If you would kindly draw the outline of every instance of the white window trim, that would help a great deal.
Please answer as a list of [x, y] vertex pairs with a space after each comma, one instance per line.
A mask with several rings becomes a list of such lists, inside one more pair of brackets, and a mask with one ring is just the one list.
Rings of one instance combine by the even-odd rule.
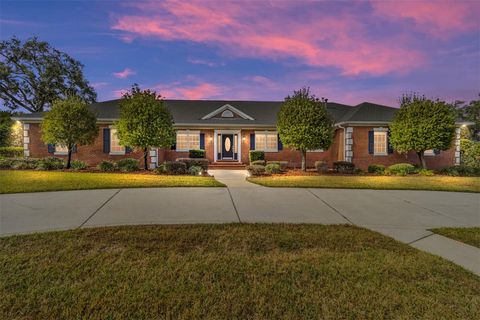
[[55, 147], [54, 155], [68, 155], [68, 149], [65, 151], [57, 151], [57, 145], [53, 146]]
[[317, 153], [324, 152], [324, 149], [316, 149], [314, 150], [307, 150], [307, 152], [311, 153], [315, 153], [316, 152]]
[[[386, 128], [374, 128], [374, 156], [388, 156], [388, 129]], [[375, 133], [384, 133], [385, 135], [385, 152], [375, 152]]]
[[434, 153], [434, 149], [428, 149], [430, 150], [425, 150], [424, 152], [424, 156], [436, 156], [435, 151]]
[[[276, 131], [270, 131], [267, 130], [263, 131], [255, 131], [255, 150], [266, 152], [278, 152], [278, 132]], [[276, 147], [273, 149], [267, 149], [267, 135], [275, 135], [277, 136], [277, 140]], [[265, 137], [265, 145], [263, 149], [258, 149], [256, 139], [257, 135], [264, 135]]]
[[[174, 151], [181, 152], [187, 152], [192, 149], [194, 149], [190, 147], [189, 135], [198, 135], [200, 142], [200, 131], [198, 130], [177, 130], [176, 132], [176, 136], [179, 133], [183, 133], [187, 134], [187, 139], [189, 146], [189, 148], [185, 149], [180, 149], [178, 148], [178, 144], [176, 144], [176, 150]], [[200, 145], [199, 146], [200, 148]]]
[[112, 135], [113, 137], [112, 130], [118, 131], [117, 130], [114, 126], [109, 126], [110, 130], [110, 146], [109, 155], [125, 155], [126, 153], [126, 148], [127, 147], [123, 146], [123, 151], [113, 151], [111, 150], [112, 146]]

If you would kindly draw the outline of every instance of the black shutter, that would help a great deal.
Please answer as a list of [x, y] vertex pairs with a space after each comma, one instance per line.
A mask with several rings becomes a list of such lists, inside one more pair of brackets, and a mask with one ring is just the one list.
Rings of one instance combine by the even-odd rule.
[[200, 148], [201, 150], [205, 150], [205, 135], [204, 133], [200, 133]]
[[256, 134], [252, 133], [250, 135], [250, 150], [255, 150], [255, 135]]
[[393, 146], [391, 145], [390, 140], [390, 131], [388, 131], [387, 138], [387, 145], [388, 153], [391, 154], [394, 152]]
[[76, 153], [77, 151], [77, 146], [75, 143], [72, 148], [72, 153]]
[[438, 149], [434, 149], [433, 151], [435, 155], [439, 155], [440, 154], [440, 150]]
[[47, 145], [48, 151], [48, 153], [54, 153], [55, 151], [55, 144], [49, 144]]
[[374, 131], [369, 131], [368, 134], [368, 150], [369, 154], [374, 154]]
[[278, 147], [278, 149], [279, 151], [283, 150], [283, 144], [280, 139], [280, 137], [281, 136], [277, 135]]
[[131, 147], [127, 146], [125, 148], [125, 153], [128, 154], [132, 152], [133, 151]]
[[103, 152], [106, 153], [110, 153], [110, 129], [108, 128], [104, 128], [103, 131]]
[[176, 143], [174, 143], [171, 147], [170, 149], [172, 150], [176, 150]]

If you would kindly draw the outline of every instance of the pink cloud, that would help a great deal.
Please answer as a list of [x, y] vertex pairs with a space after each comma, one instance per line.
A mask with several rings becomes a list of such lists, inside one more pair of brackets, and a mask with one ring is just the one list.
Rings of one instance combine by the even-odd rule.
[[136, 71], [129, 68], [125, 68], [124, 70], [119, 72], [113, 73], [114, 76], [118, 78], [123, 79], [127, 78], [132, 75], [135, 75], [136, 73]]
[[195, 100], [199, 100], [213, 98], [218, 97], [222, 92], [222, 87], [219, 85], [203, 81], [197, 81], [194, 83], [190, 83], [176, 82], [169, 84], [161, 84], [154, 87], [155, 90], [167, 99], [178, 99]]
[[470, 1], [454, 1], [438, 0], [436, 1], [376, 1], [372, 2], [375, 14], [389, 19], [398, 20], [406, 20], [411, 19], [420, 30], [438, 38], [446, 39], [455, 35], [474, 30], [479, 28], [478, 20], [480, 15], [480, 2]]
[[190, 58], [187, 61], [192, 64], [203, 65], [205, 65], [211, 67], [223, 66], [226, 64], [222, 63], [219, 63], [206, 60]]
[[111, 28], [130, 36], [152, 37], [170, 41], [179, 40], [219, 46], [223, 52], [229, 55], [248, 57], [259, 57], [267, 59], [294, 59], [308, 65], [318, 67], [332, 67], [340, 69], [343, 75], [356, 75], [364, 73], [379, 75], [395, 72], [405, 72], [421, 64], [424, 58], [420, 53], [407, 46], [408, 40], [396, 37], [372, 38], [363, 22], [364, 16], [351, 13], [346, 9], [340, 9], [334, 15], [322, 9], [322, 3], [305, 3], [305, 8], [301, 19], [292, 18], [292, 10], [298, 9], [297, 4], [248, 2], [186, 2], [171, 0], [163, 2], [149, 2], [132, 4], [139, 13], [135, 15], [123, 15], [117, 16]]

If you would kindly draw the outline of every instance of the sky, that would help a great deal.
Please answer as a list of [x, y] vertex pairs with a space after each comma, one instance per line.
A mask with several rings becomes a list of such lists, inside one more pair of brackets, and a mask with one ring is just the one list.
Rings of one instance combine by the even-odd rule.
[[0, 0], [0, 40], [7, 40], [14, 36], [23, 40], [36, 36], [83, 63], [85, 76], [98, 93], [98, 101], [119, 98], [133, 83], [155, 90], [167, 99], [282, 100], [295, 90], [307, 85], [315, 95], [337, 102], [354, 105], [367, 101], [398, 107], [398, 98], [405, 93], [417, 92], [447, 101], [476, 99], [480, 91], [480, 1], [401, 1], [194, 1], [20, 1]]

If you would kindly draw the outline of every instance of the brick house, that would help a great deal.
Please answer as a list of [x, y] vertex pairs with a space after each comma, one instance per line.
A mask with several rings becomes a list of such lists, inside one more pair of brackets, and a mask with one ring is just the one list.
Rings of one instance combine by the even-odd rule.
[[[299, 167], [301, 163], [301, 152], [283, 147], [276, 131], [276, 118], [282, 103], [265, 101], [165, 100], [174, 118], [177, 135], [176, 143], [170, 150], [151, 148], [149, 152], [150, 167], [153, 168], [164, 161], [188, 156], [188, 149], [205, 149], [208, 160], [215, 166], [240, 166], [248, 163], [249, 150], [264, 150], [267, 160], [279, 160], [288, 161], [290, 167]], [[327, 150], [312, 150], [307, 153], [307, 166], [313, 166], [315, 161], [325, 160], [331, 167], [334, 161], [342, 160], [352, 162], [358, 167], [365, 170], [370, 164], [390, 165], [401, 162], [419, 163], [417, 155], [413, 153], [405, 155], [395, 153], [389, 145], [388, 127], [396, 109], [391, 107], [365, 102], [355, 106], [351, 106], [329, 102], [326, 107], [335, 120], [335, 134], [332, 146]], [[100, 132], [93, 145], [77, 147], [73, 158], [95, 165], [104, 159], [115, 160], [128, 157], [141, 158], [143, 152], [119, 145], [114, 125], [119, 116], [119, 100], [113, 100], [93, 104], [90, 106], [97, 116]], [[40, 123], [42, 119], [42, 113], [32, 113], [15, 118], [22, 122], [24, 130], [24, 152], [26, 157], [66, 156], [66, 150], [60, 146], [46, 145], [41, 141]], [[426, 152], [427, 165], [433, 169], [460, 164], [460, 124], [459, 122], [451, 149], [444, 151], [430, 150]]]

